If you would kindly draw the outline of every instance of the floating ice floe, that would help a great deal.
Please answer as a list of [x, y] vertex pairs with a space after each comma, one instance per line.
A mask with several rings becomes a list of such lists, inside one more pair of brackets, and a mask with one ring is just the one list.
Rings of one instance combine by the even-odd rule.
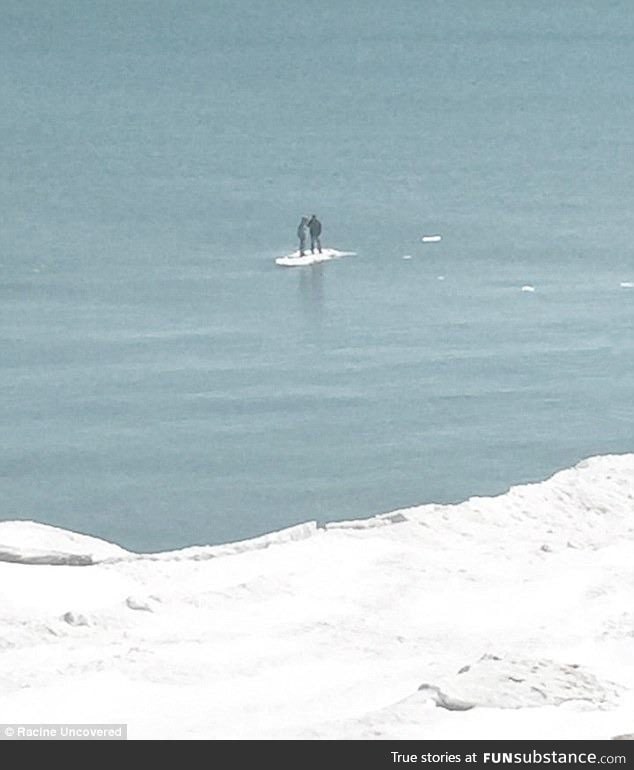
[[620, 283], [620, 287], [625, 288], [634, 288], [634, 282], [626, 281]]
[[442, 281], [446, 280], [444, 275], [439, 275], [441, 276], [437, 276], [437, 280]]
[[412, 259], [412, 256], [410, 255], [403, 255], [401, 259], [408, 260]]
[[420, 238], [423, 243], [427, 243], [438, 242], [442, 240], [442, 236], [440, 235], [425, 235]]
[[531, 285], [524, 285], [521, 287], [521, 291], [524, 292], [535, 292], [535, 287]]
[[306, 266], [328, 261], [347, 256], [355, 256], [357, 252], [347, 251], [343, 251], [331, 248], [324, 248], [321, 252], [313, 254], [309, 251], [300, 257], [300, 252], [296, 251], [291, 254], [274, 259], [276, 264], [282, 266]]

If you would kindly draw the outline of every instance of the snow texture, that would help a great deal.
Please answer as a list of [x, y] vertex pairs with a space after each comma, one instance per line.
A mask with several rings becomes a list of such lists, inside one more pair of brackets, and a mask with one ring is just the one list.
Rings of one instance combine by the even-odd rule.
[[634, 454], [591, 458], [540, 483], [518, 486], [495, 498], [476, 497], [454, 506], [431, 504], [383, 514], [361, 521], [305, 524], [248, 541], [155, 554], [135, 554], [97, 539], [32, 522], [3, 522], [0, 531], [0, 722], [127, 722], [131, 738], [539, 739], [628, 738], [634, 729]]

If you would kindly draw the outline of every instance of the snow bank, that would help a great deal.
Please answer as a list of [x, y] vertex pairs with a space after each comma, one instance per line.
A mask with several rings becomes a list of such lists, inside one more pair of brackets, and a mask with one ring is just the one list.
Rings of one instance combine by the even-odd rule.
[[241, 543], [146, 555], [133, 554], [108, 543], [31, 522], [0, 523], [0, 721], [126, 722], [133, 738], [607, 738], [630, 734], [634, 728], [634, 455], [594, 457], [541, 483], [518, 486], [496, 498], [476, 497], [454, 506], [426, 505], [320, 528], [310, 523]]
[[31, 521], [0, 521], [0, 561], [8, 561], [29, 564], [63, 564], [84, 566], [109, 558], [119, 558], [128, 554], [125, 550], [115, 545], [96, 538], [68, 531]]

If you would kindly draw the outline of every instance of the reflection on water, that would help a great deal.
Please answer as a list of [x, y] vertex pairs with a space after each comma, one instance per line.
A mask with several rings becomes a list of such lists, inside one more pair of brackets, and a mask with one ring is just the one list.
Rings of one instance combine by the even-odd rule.
[[303, 310], [309, 316], [312, 321], [322, 317], [324, 304], [324, 268], [323, 264], [315, 264], [304, 268], [300, 268], [299, 285], [300, 302]]

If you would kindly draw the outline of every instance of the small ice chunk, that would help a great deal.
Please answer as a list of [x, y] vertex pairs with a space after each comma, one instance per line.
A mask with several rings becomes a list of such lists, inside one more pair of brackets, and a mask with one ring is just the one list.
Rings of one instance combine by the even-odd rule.
[[634, 282], [626, 281], [620, 283], [620, 287], [625, 288], [634, 288]]
[[61, 618], [68, 624], [72, 626], [88, 626], [88, 621], [84, 615], [70, 611], [67, 611]]
[[137, 610], [153, 612], [153, 609], [149, 601], [140, 597], [136, 596], [128, 596], [126, 600], [126, 604], [129, 608], [133, 610]]
[[442, 237], [441, 235], [425, 235], [421, 237], [421, 241], [424, 243], [428, 243], [437, 242], [441, 241]]
[[403, 258], [401, 259], [408, 260], [412, 259], [412, 255], [405, 255], [401, 257]]
[[524, 285], [521, 287], [521, 291], [524, 292], [535, 292], [535, 287], [531, 285]]
[[446, 280], [444, 275], [439, 275], [441, 276], [437, 276], [437, 280], [442, 281]]

